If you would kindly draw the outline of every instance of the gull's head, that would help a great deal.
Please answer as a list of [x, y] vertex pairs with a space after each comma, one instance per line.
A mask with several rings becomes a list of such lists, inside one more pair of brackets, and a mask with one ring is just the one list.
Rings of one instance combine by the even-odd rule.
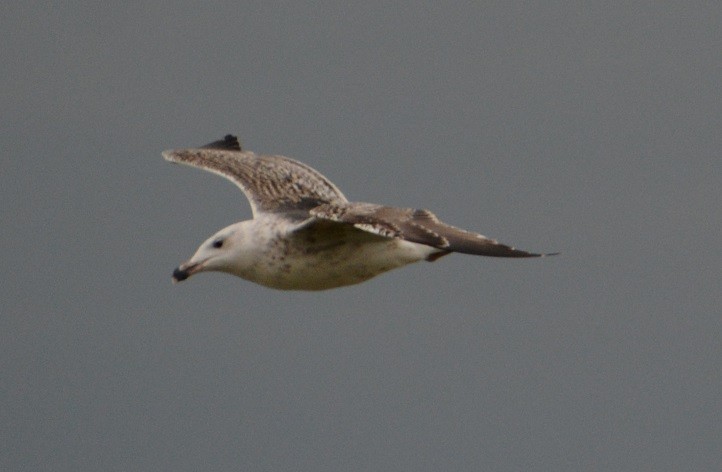
[[218, 271], [236, 274], [244, 267], [250, 264], [252, 253], [249, 238], [250, 234], [248, 224], [249, 220], [231, 225], [219, 231], [202, 243], [193, 256], [174, 270], [172, 277], [174, 283], [182, 281], [199, 272], [212, 271]]

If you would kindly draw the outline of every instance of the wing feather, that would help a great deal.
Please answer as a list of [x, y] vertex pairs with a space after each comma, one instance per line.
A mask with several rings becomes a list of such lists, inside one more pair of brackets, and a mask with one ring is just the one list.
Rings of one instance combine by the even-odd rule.
[[432, 213], [426, 210], [390, 207], [366, 203], [345, 203], [343, 204], [325, 204], [311, 210], [310, 214], [317, 218], [352, 225], [358, 229], [389, 238], [397, 238], [437, 248], [444, 251], [496, 257], [539, 257], [554, 254], [542, 254], [523, 251], [476, 233], [468, 231], [443, 223]]
[[235, 183], [243, 192], [250, 202], [254, 216], [260, 213], [282, 213], [290, 217], [306, 218], [309, 210], [323, 204], [342, 204], [348, 201], [337, 187], [319, 172], [304, 164], [284, 156], [270, 155], [260, 155], [247, 151], [242, 151], [235, 137], [228, 135], [224, 139], [199, 148], [168, 150], [162, 153], [164, 158], [169, 161], [199, 168], [219, 175]]

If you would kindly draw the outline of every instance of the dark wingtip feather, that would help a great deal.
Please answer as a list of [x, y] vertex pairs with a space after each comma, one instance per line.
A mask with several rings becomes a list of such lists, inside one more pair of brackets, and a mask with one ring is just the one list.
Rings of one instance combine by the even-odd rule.
[[221, 140], [216, 141], [201, 147], [203, 149], [211, 149], [242, 151], [239, 141], [236, 136], [228, 134]]

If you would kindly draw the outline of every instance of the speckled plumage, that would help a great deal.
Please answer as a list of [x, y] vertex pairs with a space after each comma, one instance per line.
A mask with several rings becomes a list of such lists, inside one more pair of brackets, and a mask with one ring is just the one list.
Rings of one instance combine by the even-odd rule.
[[232, 181], [242, 190], [250, 202], [254, 216], [265, 213], [294, 214], [299, 210], [307, 215], [307, 210], [324, 203], [344, 203], [348, 201], [338, 188], [321, 174], [304, 164], [284, 156], [268, 155], [258, 155], [249, 151], [242, 151], [235, 137], [228, 135], [223, 140], [195, 149], [185, 149], [166, 151], [162, 155], [169, 161], [196, 167], [218, 174]]
[[196, 167], [218, 174], [234, 182], [244, 193], [250, 202], [254, 219], [234, 224], [221, 230], [201, 245], [193, 257], [174, 271], [174, 281], [180, 281], [198, 272], [212, 270], [227, 272], [257, 283], [279, 289], [320, 290], [358, 283], [391, 269], [424, 259], [432, 261], [451, 252], [500, 257], [537, 257], [545, 255], [518, 250], [481, 235], [442, 223], [435, 215], [427, 210], [389, 207], [375, 204], [349, 202], [337, 187], [317, 171], [302, 163], [282, 156], [259, 155], [242, 150], [235, 136], [227, 135], [224, 139], [199, 148], [164, 151], [163, 155], [166, 160]]

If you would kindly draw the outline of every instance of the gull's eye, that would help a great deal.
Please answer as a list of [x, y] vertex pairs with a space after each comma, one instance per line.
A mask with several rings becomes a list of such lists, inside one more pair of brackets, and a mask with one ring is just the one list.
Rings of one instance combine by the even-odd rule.
[[212, 247], [215, 248], [220, 248], [223, 246], [224, 240], [222, 239], [217, 239], [212, 242]]

